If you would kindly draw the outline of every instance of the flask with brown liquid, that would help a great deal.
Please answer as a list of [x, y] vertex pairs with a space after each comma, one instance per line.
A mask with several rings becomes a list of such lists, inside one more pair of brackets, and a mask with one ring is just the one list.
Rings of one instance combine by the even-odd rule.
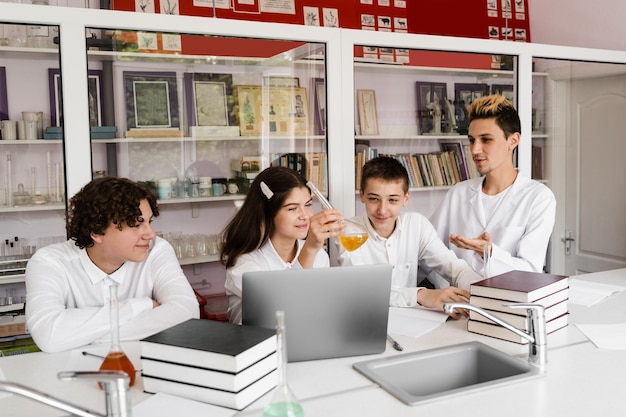
[[130, 386], [132, 387], [135, 381], [136, 373], [134, 366], [130, 360], [126, 355], [121, 348], [119, 338], [119, 315], [117, 293], [118, 284], [113, 281], [109, 287], [110, 293], [110, 315], [111, 337], [111, 347], [99, 370], [122, 371], [128, 374], [130, 379]]

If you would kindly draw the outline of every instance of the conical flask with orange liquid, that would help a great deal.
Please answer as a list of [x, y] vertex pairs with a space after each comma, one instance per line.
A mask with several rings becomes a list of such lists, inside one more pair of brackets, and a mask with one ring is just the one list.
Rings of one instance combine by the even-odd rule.
[[128, 374], [130, 379], [130, 386], [134, 385], [136, 374], [134, 366], [130, 360], [123, 351], [120, 346], [119, 325], [119, 312], [117, 292], [118, 288], [118, 284], [112, 281], [109, 287], [110, 295], [110, 299], [109, 303], [110, 307], [111, 348], [108, 353], [99, 369], [111, 371], [122, 371]]

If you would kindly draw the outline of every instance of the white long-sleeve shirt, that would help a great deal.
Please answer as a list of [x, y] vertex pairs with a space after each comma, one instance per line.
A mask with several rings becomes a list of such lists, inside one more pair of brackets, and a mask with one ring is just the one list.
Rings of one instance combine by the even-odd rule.
[[459, 258], [463, 259], [476, 271], [482, 271], [484, 267], [483, 259], [476, 252], [459, 248], [449, 242], [449, 234], [456, 234], [471, 238], [476, 238], [485, 231], [490, 233], [492, 242], [492, 252], [487, 276], [492, 276], [513, 270], [520, 270], [538, 272], [542, 272], [549, 240], [555, 223], [556, 201], [553, 192], [542, 183], [532, 180], [520, 172], [510, 188], [500, 193], [501, 200], [490, 214], [484, 200], [482, 189], [484, 178], [476, 178], [458, 183], [446, 194], [445, 198], [434, 212], [430, 219], [439, 236], [455, 253]]
[[[304, 244], [305, 240], [298, 240], [298, 249], [294, 261], [290, 263], [283, 261], [274, 248], [269, 239], [260, 249], [254, 251], [240, 256], [233, 267], [227, 269], [227, 275], [225, 285], [226, 292], [229, 302], [229, 306], [227, 311], [230, 323], [241, 324], [242, 320], [242, 309], [241, 305], [242, 295], [242, 277], [245, 272], [293, 269], [303, 269], [298, 260], [298, 257]], [[325, 250], [319, 250], [314, 260], [313, 268], [328, 267], [330, 264], [328, 255]]]
[[[169, 243], [158, 236], [146, 260], [142, 262], [126, 262], [114, 273], [107, 275], [90, 260], [85, 249], [78, 248], [72, 240], [52, 245], [39, 249], [28, 262], [26, 272], [27, 301], [26, 305], [27, 327], [36, 344], [42, 351], [53, 352], [71, 349], [96, 342], [110, 341], [109, 286], [111, 279], [118, 284], [120, 340], [138, 340], [191, 318], [199, 318], [199, 306], [192, 289], [181, 268]], [[153, 300], [161, 305], [153, 309]]]
[[411, 307], [417, 305], [417, 284], [418, 263], [422, 261], [431, 268], [437, 271], [454, 286], [468, 290], [470, 283], [482, 278], [463, 261], [457, 258], [452, 251], [448, 249], [438, 237], [434, 228], [424, 216], [415, 212], [404, 212], [398, 217], [393, 233], [387, 238], [381, 237], [372, 227], [366, 214], [352, 219], [368, 229], [368, 240], [359, 248], [352, 252], [348, 252], [338, 244], [338, 264], [343, 265], [364, 265], [380, 263], [393, 264], [390, 305], [398, 307]]

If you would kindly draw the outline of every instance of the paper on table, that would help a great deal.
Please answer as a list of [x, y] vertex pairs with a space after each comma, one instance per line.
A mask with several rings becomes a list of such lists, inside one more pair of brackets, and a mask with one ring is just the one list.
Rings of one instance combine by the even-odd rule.
[[626, 323], [618, 323], [616, 324], [598, 324], [594, 325], [590, 324], [578, 324], [576, 325], [599, 349], [626, 349]]
[[388, 332], [394, 334], [399, 334], [414, 337], [418, 337], [428, 332], [433, 330], [445, 322], [448, 317], [445, 313], [435, 310], [431, 310], [417, 307], [413, 308], [390, 307], [389, 313]]
[[186, 416], [197, 416], [228, 417], [232, 416], [237, 412], [234, 410], [220, 407], [171, 395], [162, 393], [158, 393], [134, 406], [133, 407], [133, 417], [169, 417], [177, 415]]
[[568, 303], [586, 306], [590, 306], [599, 302], [615, 293], [626, 290], [626, 287], [581, 280], [573, 279], [570, 278], [569, 283], [569, 298]]

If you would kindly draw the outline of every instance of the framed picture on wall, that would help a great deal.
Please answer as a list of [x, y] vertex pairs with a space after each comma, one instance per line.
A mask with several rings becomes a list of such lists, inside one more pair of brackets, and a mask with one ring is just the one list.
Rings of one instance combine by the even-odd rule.
[[455, 83], [455, 101], [468, 107], [475, 99], [485, 96], [489, 94], [489, 86], [486, 84], [475, 84], [459, 83]]
[[325, 135], [326, 131], [326, 95], [325, 78], [313, 78], [312, 82], [313, 86], [312, 86], [314, 94], [315, 128], [315, 135]]
[[509, 84], [492, 84], [491, 87], [491, 94], [498, 94], [503, 96], [516, 105], [516, 98], [514, 92], [514, 86]]
[[357, 90], [357, 104], [359, 117], [360, 131], [361, 135], [378, 135], [379, 133], [377, 114], [376, 98], [374, 90]]
[[307, 135], [309, 131], [308, 110], [308, 103], [306, 89], [301, 87], [285, 87], [235, 86], [237, 100], [240, 131], [240, 136], [260, 135], [263, 130], [273, 136], [286, 135]]
[[127, 129], [143, 129], [178, 128], [180, 125], [177, 76], [175, 72], [144, 72], [124, 71], [123, 75], [126, 106], [127, 124]]
[[421, 82], [416, 82], [417, 106], [417, 113], [419, 130], [419, 134], [441, 134], [441, 119], [445, 106], [444, 100], [447, 100], [447, 88], [446, 83], [432, 82]]
[[8, 109], [7, 87], [6, 80], [6, 67], [0, 67], [0, 120], [9, 120]]
[[233, 92], [232, 74], [192, 73], [184, 73], [185, 94], [188, 122], [190, 126], [236, 126], [235, 98]]
[[[88, 94], [90, 126], [102, 126], [103, 113], [102, 106], [102, 94], [103, 90], [102, 83], [102, 70], [88, 70]], [[62, 103], [61, 78], [60, 69], [48, 69], [49, 81], [50, 105], [51, 125], [58, 127], [62, 126], [63, 115], [62, 114]]]

